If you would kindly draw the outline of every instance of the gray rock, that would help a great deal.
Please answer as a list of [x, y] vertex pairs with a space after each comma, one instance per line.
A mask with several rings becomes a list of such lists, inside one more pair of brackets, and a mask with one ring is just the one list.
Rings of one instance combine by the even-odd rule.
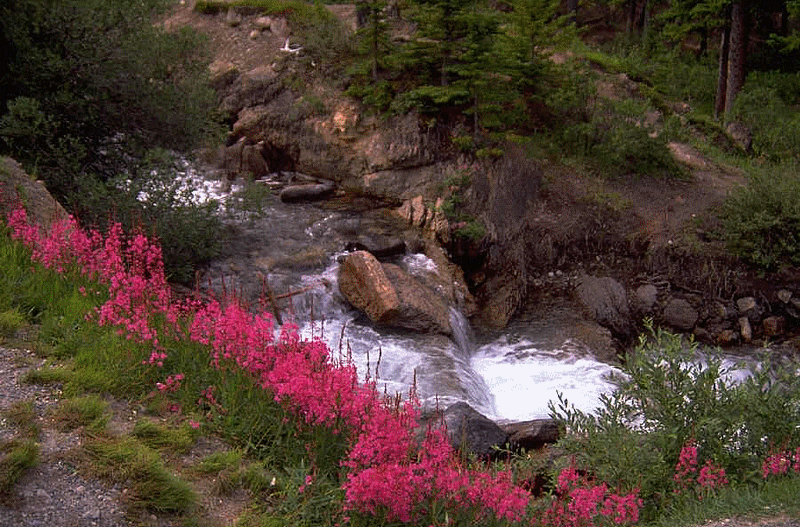
[[689, 302], [683, 299], [674, 298], [670, 300], [665, 308], [663, 315], [664, 322], [668, 325], [677, 329], [687, 331], [692, 329], [698, 321], [698, 313]]
[[445, 410], [443, 418], [446, 425], [451, 444], [455, 449], [482, 457], [488, 457], [496, 454], [496, 449], [505, 445], [509, 435], [494, 422], [478, 412], [465, 402], [459, 402], [450, 406]]
[[269, 16], [259, 16], [253, 21], [253, 25], [257, 28], [263, 30], [271, 30], [272, 20]]
[[242, 15], [237, 12], [233, 7], [228, 9], [225, 20], [226, 24], [232, 27], [235, 27], [241, 24], [242, 20]]
[[292, 203], [316, 201], [324, 199], [330, 196], [334, 193], [336, 186], [334, 182], [327, 181], [323, 183], [295, 185], [285, 187], [280, 193], [280, 198], [282, 202]]
[[735, 145], [742, 149], [745, 152], [749, 152], [752, 146], [753, 136], [752, 131], [745, 125], [742, 122], [730, 122], [726, 127], [726, 132]]
[[639, 286], [635, 291], [632, 300], [632, 306], [635, 312], [640, 315], [653, 315], [658, 298], [658, 290], [653, 284], [646, 284], [641, 286]]
[[0, 157], [0, 217], [4, 222], [7, 215], [21, 203], [25, 207], [29, 221], [47, 230], [56, 222], [67, 218], [67, 212], [52, 196], [41, 181], [37, 181], [26, 173], [18, 163], [9, 157]]
[[745, 342], [751, 342], [753, 334], [752, 333], [752, 328], [748, 317], [744, 316], [739, 318], [740, 333], [742, 337]]
[[536, 419], [534, 420], [500, 425], [503, 430], [509, 435], [509, 442], [513, 448], [517, 448], [525, 450], [532, 450], [540, 448], [547, 444], [556, 443], [560, 437], [560, 429], [557, 421], [552, 419]]
[[597, 277], [585, 275], [581, 278], [576, 290], [578, 300], [590, 317], [602, 325], [609, 328], [617, 338], [629, 339], [633, 334], [633, 329], [630, 318], [625, 289], [620, 283], [610, 277]]
[[740, 314], [743, 314], [757, 307], [757, 303], [755, 297], [743, 297], [736, 300], [737, 307]]

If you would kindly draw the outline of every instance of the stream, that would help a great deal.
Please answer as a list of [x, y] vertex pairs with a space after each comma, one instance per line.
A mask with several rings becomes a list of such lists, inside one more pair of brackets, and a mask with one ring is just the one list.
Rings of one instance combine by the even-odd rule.
[[[466, 318], [457, 309], [450, 309], [453, 338], [373, 327], [367, 317], [350, 306], [338, 291], [337, 279], [339, 263], [346, 243], [368, 236], [375, 238], [396, 236], [397, 225], [386, 209], [348, 210], [347, 206], [334, 207], [329, 203], [283, 204], [274, 193], [262, 198], [261, 212], [226, 216], [227, 232], [221, 256], [208, 267], [199, 286], [220, 295], [233, 293], [255, 306], [268, 294], [275, 296], [283, 322], [291, 321], [299, 325], [304, 338], [320, 338], [327, 343], [335, 360], [353, 361], [361, 378], [375, 380], [378, 388], [388, 394], [407, 394], [414, 386], [424, 408], [444, 408], [457, 401], [464, 401], [483, 414], [497, 421], [517, 421], [548, 417], [548, 403], [559, 391], [576, 407], [587, 412], [595, 409], [600, 395], [614, 389], [607, 377], [618, 369], [595, 359], [590, 349], [561, 331], [576, 315], [561, 307], [543, 309], [545, 315], [517, 320], [501, 332], [476, 335]], [[415, 277], [437, 272], [435, 263], [422, 253], [410, 253], [391, 260]], [[189, 172], [197, 200], [213, 198], [224, 204], [231, 196], [218, 181], [201, 179]]]

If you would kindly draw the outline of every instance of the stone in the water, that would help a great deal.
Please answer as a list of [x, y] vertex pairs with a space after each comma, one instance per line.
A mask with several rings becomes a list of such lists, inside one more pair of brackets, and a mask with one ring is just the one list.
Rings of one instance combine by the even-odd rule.
[[448, 407], [444, 412], [443, 418], [446, 425], [451, 444], [455, 449], [482, 457], [489, 457], [497, 454], [497, 449], [503, 447], [507, 442], [508, 434], [493, 421], [478, 412], [465, 402], [458, 402]]

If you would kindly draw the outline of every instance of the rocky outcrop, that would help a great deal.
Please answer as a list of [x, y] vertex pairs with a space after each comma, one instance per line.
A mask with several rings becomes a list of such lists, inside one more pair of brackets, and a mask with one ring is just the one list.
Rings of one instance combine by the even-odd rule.
[[5, 222], [6, 215], [21, 204], [26, 210], [29, 221], [47, 230], [54, 222], [67, 217], [67, 212], [52, 196], [47, 190], [42, 182], [36, 180], [27, 174], [16, 161], [8, 157], [0, 157], [0, 221]]
[[365, 312], [370, 319], [377, 324], [416, 331], [438, 333], [448, 335], [452, 333], [449, 317], [449, 307], [441, 297], [396, 265], [392, 264], [382, 264], [371, 254], [365, 251], [357, 251], [346, 256], [341, 263], [338, 280], [340, 293], [355, 307]]

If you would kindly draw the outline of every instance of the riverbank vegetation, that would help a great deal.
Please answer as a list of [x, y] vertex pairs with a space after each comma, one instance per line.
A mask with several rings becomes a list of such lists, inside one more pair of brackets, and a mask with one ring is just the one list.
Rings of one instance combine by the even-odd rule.
[[[360, 379], [342, 351], [333, 352], [320, 340], [302, 341], [291, 324], [278, 329], [269, 314], [248, 311], [235, 299], [175, 298], [165, 280], [158, 246], [139, 233], [126, 234], [116, 225], [105, 235], [86, 231], [66, 220], [45, 234], [29, 224], [21, 208], [12, 214], [0, 242], [0, 310], [3, 314], [5, 346], [13, 343], [21, 328], [36, 336], [27, 343], [49, 362], [29, 375], [26, 382], [60, 383], [67, 398], [55, 418], [65, 429], [81, 426], [86, 437], [79, 453], [81, 468], [88, 473], [131, 484], [129, 507], [184, 517], [190, 524], [199, 512], [187, 473], [175, 475], [167, 466], [170, 452], [185, 450], [202, 434], [222, 437], [232, 448], [205, 458], [192, 471], [219, 473], [222, 488], [247, 488], [253, 495], [252, 507], [240, 525], [474, 525], [580, 525], [667, 522], [674, 517], [696, 522], [698, 512], [753, 513], [753, 505], [796, 514], [796, 502], [784, 498], [800, 489], [800, 387], [794, 362], [770, 358], [749, 363], [750, 374], [737, 384], [729, 379], [734, 370], [711, 353], [700, 355], [677, 336], [654, 330], [643, 338], [624, 366], [625, 375], [594, 415], [581, 413], [562, 400], [552, 410], [567, 432], [557, 446], [540, 452], [504, 453], [494, 462], [471, 459], [453, 450], [440, 424], [418, 429], [414, 394], [380, 395], [371, 381]], [[129, 434], [117, 435], [106, 427], [104, 395], [143, 402], [149, 415], [161, 417], [168, 426], [139, 421]], [[4, 446], [5, 489], [35, 460], [35, 443], [14, 440]]]

